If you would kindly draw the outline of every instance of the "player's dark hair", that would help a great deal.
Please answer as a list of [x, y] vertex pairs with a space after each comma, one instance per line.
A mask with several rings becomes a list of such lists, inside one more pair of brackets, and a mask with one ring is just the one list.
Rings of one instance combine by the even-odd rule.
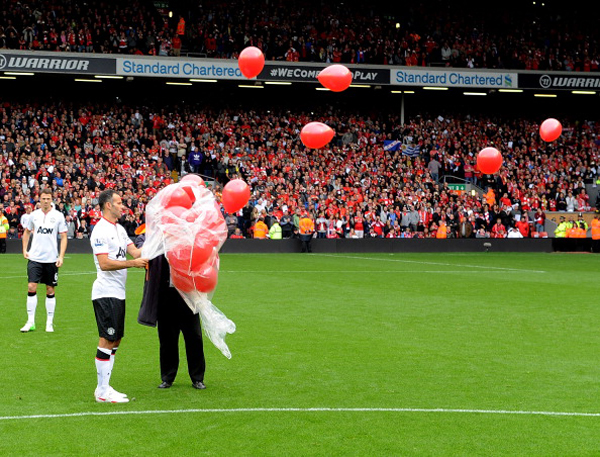
[[53, 196], [52, 188], [46, 187], [40, 191], [40, 197], [43, 194], [48, 194], [52, 196]]
[[100, 208], [103, 212], [106, 203], [111, 202], [112, 204], [113, 196], [118, 193], [116, 191], [112, 189], [108, 189], [100, 193], [98, 201], [99, 206], [100, 204]]

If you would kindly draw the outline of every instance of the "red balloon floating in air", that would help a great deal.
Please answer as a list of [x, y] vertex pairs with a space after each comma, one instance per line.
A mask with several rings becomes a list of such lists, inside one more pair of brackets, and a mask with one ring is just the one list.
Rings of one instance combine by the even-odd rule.
[[240, 54], [238, 58], [238, 65], [243, 75], [247, 78], [254, 78], [261, 72], [265, 64], [265, 59], [262, 52], [258, 47], [250, 46], [244, 49]]
[[317, 77], [321, 84], [332, 91], [339, 92], [346, 90], [352, 82], [352, 74], [350, 70], [343, 65], [337, 64], [329, 66], [320, 72]]
[[235, 213], [244, 207], [250, 199], [250, 188], [242, 179], [235, 179], [230, 181], [224, 186], [221, 199], [223, 206], [228, 213]]
[[334, 130], [326, 124], [319, 122], [310, 122], [303, 127], [300, 134], [302, 142], [306, 147], [314, 149], [322, 148], [331, 141], [335, 134]]
[[503, 159], [499, 151], [492, 147], [487, 147], [480, 151], [477, 157], [477, 164], [481, 172], [485, 174], [493, 174], [497, 172], [501, 167]]
[[549, 118], [542, 123], [540, 127], [540, 137], [546, 142], [550, 142], [554, 141], [559, 138], [562, 132], [562, 127], [561, 123], [557, 120], [553, 118]]

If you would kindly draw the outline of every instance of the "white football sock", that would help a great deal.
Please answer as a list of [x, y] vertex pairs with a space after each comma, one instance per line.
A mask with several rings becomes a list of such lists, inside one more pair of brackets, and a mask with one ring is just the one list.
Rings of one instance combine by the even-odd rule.
[[114, 347], [111, 352], [110, 361], [110, 368], [111, 374], [113, 369], [115, 360], [116, 352], [118, 349], [118, 347]]
[[98, 385], [98, 390], [100, 394], [103, 394], [109, 386], [110, 377], [111, 373], [111, 364], [110, 359], [111, 351], [110, 349], [102, 348], [98, 347], [97, 355], [95, 361], [97, 371]]
[[37, 295], [33, 295], [29, 296], [28, 294], [27, 301], [27, 307], [28, 323], [34, 324], [35, 320], [35, 316], [37, 304]]
[[52, 325], [53, 321], [54, 313], [56, 305], [56, 299], [54, 295], [50, 296], [52, 297], [46, 296], [45, 306], [46, 304], [47, 318], [47, 323]]

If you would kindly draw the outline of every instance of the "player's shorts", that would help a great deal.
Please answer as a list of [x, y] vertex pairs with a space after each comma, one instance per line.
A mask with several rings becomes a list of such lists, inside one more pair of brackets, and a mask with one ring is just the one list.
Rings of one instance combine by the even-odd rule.
[[58, 284], [58, 268], [55, 263], [42, 263], [29, 260], [27, 265], [28, 283], [42, 283], [55, 288]]
[[92, 300], [97, 323], [99, 336], [110, 341], [116, 341], [124, 337], [125, 310], [125, 300], [109, 297]]

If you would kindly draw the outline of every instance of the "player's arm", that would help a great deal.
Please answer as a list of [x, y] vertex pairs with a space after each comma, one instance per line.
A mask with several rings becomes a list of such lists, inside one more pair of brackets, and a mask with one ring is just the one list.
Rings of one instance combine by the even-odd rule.
[[28, 247], [31, 231], [27, 228], [25, 228], [22, 236], [23, 254], [24, 258], [28, 259], [29, 257], [28, 251]]
[[136, 247], [135, 244], [132, 243], [128, 245], [127, 249], [127, 253], [132, 257], [136, 259], [140, 258], [142, 252], [141, 248]]
[[108, 258], [108, 254], [97, 254], [96, 256], [101, 270], [106, 271], [112, 271], [124, 269], [133, 267], [140, 268], [145, 268], [149, 260], [139, 258], [131, 260], [127, 260], [123, 261], [112, 260]]
[[61, 242], [60, 243], [60, 251], [58, 259], [56, 263], [56, 267], [61, 267], [64, 261], [64, 257], [66, 252], [67, 242], [67, 232], [61, 232], [60, 235]]

